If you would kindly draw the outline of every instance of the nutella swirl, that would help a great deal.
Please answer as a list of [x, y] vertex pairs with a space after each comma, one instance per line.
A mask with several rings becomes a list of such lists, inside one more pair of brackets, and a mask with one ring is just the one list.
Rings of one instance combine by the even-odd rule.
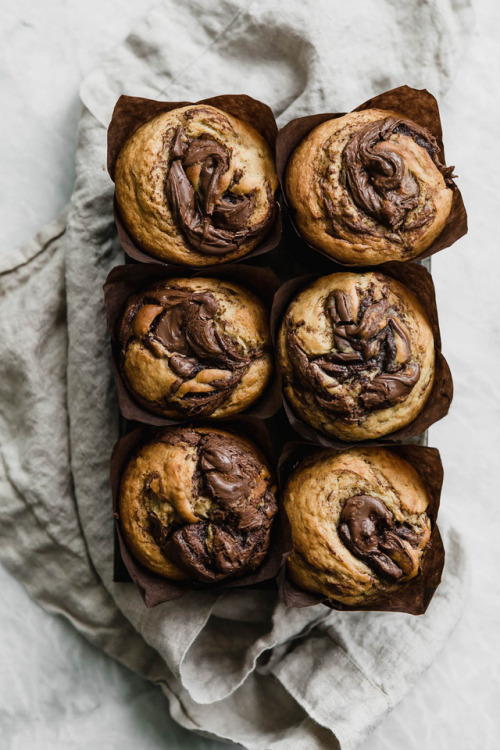
[[[426, 129], [409, 120], [391, 115], [366, 125], [352, 136], [344, 148], [342, 156], [342, 165], [345, 184], [355, 204], [361, 211], [392, 231], [392, 239], [397, 239], [399, 230], [409, 231], [423, 226], [434, 218], [432, 208], [426, 203], [419, 207], [420, 186], [416, 176], [409, 170], [391, 137], [399, 133], [411, 138], [421, 147], [425, 149], [443, 176], [448, 187], [453, 186], [452, 174], [454, 167], [445, 167], [440, 161], [438, 155], [439, 149], [435, 137]], [[352, 231], [369, 234], [374, 232], [363, 221], [348, 217], [347, 212], [342, 217]], [[325, 195], [325, 205], [334, 225], [337, 220], [338, 210]], [[416, 209], [415, 214], [410, 220], [408, 213]]]
[[381, 299], [374, 299], [375, 290], [372, 283], [362, 298], [355, 316], [350, 296], [343, 291], [335, 290], [326, 298], [324, 306], [325, 313], [331, 324], [333, 346], [330, 353], [319, 356], [310, 356], [302, 347], [294, 324], [289, 314], [285, 320], [288, 351], [296, 381], [293, 387], [312, 395], [319, 407], [347, 422], [355, 422], [371, 411], [387, 408], [405, 400], [418, 381], [420, 374], [420, 365], [412, 357], [409, 335], [396, 310], [387, 299], [389, 292], [383, 288]]
[[[274, 206], [271, 188], [267, 186], [269, 209], [263, 220], [251, 227], [249, 223], [255, 204], [255, 197], [253, 193], [241, 195], [232, 190], [242, 177], [241, 170], [235, 170], [229, 187], [221, 187], [221, 178], [230, 169], [231, 151], [209, 135], [194, 139], [188, 138], [180, 125], [174, 137], [169, 170], [165, 184], [166, 197], [173, 213], [187, 240], [196, 249], [205, 254], [223, 255], [238, 248], [242, 242], [263, 232], [274, 216]], [[197, 190], [189, 176], [191, 172], [198, 177]]]
[[219, 305], [214, 295], [210, 291], [195, 292], [172, 285], [167, 288], [153, 288], [130, 304], [123, 318], [119, 335], [122, 346], [121, 353], [122, 367], [131, 342], [137, 339], [157, 358], [167, 360], [170, 369], [175, 377], [164, 399], [165, 405], [175, 402], [186, 416], [208, 416], [226, 401], [238, 385], [252, 361], [262, 356], [264, 351], [256, 348], [248, 351], [224, 331], [223, 323], [218, 319]]
[[414, 571], [415, 564], [409, 548], [418, 548], [421, 538], [408, 524], [396, 522], [391, 512], [381, 500], [369, 495], [357, 495], [349, 498], [343, 508], [339, 520], [338, 531], [340, 539], [353, 555], [361, 560], [378, 575], [393, 581], [409, 575]]
[[192, 496], [201, 500], [203, 510], [191, 518], [175, 510], [167, 517], [159, 508], [172, 502], [171, 494], [157, 475], [150, 475], [145, 480], [143, 501], [147, 508], [151, 534], [164, 555], [192, 578], [203, 582], [212, 583], [253, 571], [262, 563], [269, 547], [271, 526], [277, 507], [272, 479], [266, 471], [267, 479], [262, 476], [263, 465], [257, 454], [229, 436], [213, 433], [202, 434], [191, 430], [184, 430], [182, 435], [171, 434], [165, 441], [182, 444], [187, 436], [196, 447], [197, 455]]

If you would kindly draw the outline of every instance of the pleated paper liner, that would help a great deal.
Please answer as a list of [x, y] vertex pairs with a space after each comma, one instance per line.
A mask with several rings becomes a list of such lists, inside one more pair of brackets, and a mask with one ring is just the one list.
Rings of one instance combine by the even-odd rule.
[[[106, 300], [108, 322], [117, 320], [127, 297], [138, 290], [138, 286], [172, 276], [211, 275], [225, 279], [225, 272], [238, 273], [247, 259], [274, 250], [268, 257], [257, 258], [250, 263], [269, 263], [282, 281], [292, 279], [276, 293], [273, 308], [274, 329], [279, 323], [280, 316], [297, 291], [319, 275], [347, 269], [327, 255], [307, 246], [303, 239], [285, 221], [285, 236], [280, 245], [281, 223], [279, 216], [268, 237], [257, 249], [237, 261], [209, 268], [172, 265], [148, 255], [134, 244], [117, 216], [117, 226], [121, 242], [129, 257], [145, 265], [132, 264], [126, 273], [116, 268], [108, 278], [110, 301]], [[440, 338], [432, 279], [422, 284], [422, 269], [415, 263], [390, 263], [370, 269], [392, 275], [411, 289], [424, 305], [434, 332], [436, 346], [436, 374], [433, 393], [436, 402], [430, 420], [413, 423], [411, 433], [417, 435], [447, 412], [452, 396], [452, 382], [448, 367], [440, 352]], [[161, 102], [133, 97], [120, 97], [109, 130], [108, 153], [108, 169], [113, 178], [117, 156], [124, 143], [137, 128], [162, 112], [191, 103], [187, 102]], [[148, 607], [179, 597], [192, 590], [209, 589], [217, 592], [234, 586], [247, 585], [244, 579], [236, 579], [223, 587], [198, 584], [184, 585], [169, 581], [148, 571], [130, 556], [122, 539], [118, 538], [120, 548], [116, 558], [123, 558], [128, 574], [137, 582]], [[264, 428], [278, 452], [286, 441], [301, 439], [310, 428], [295, 418], [287, 406], [290, 421], [282, 408], [270, 418], [258, 410], [252, 413], [266, 422], [236, 417], [223, 421], [203, 421], [202, 425], [225, 429], [228, 423], [237, 431], [243, 430], [242, 424], [249, 422]], [[402, 87], [381, 96], [388, 97], [406, 89], [407, 110], [388, 98], [382, 102], [378, 96], [358, 108], [378, 107], [395, 109], [430, 129], [442, 145], [439, 115], [434, 98], [429, 94]], [[273, 149], [276, 136], [276, 126], [271, 111], [263, 104], [247, 97], [217, 97], [201, 102], [214, 105], [250, 123], [259, 130]], [[278, 173], [282, 180], [289, 154], [313, 127], [326, 119], [341, 116], [327, 114], [294, 120], [281, 130], [277, 144]], [[432, 247], [420, 257], [425, 257], [451, 244], [467, 231], [466, 213], [457, 187], [454, 193], [452, 212], [445, 228]], [[258, 571], [259, 579], [249, 585], [258, 587], [275, 585], [275, 577], [290, 550], [290, 531], [286, 519], [276, 519], [274, 532], [280, 539], [278, 552], [273, 548], [280, 560], [268, 578], [265, 566]], [[116, 500], [121, 472], [129, 455], [145, 440], [144, 435], [154, 433], [152, 428], [147, 427], [137, 433], [141, 436], [132, 439], [127, 433], [117, 445], [112, 468], [113, 495]], [[436, 526], [425, 565], [435, 571], [416, 580], [426, 580], [426, 586], [412, 594], [415, 600], [420, 596], [421, 608], [428, 602], [439, 580], [439, 564], [432, 565], [432, 555], [443, 558], [442, 544]], [[391, 450], [410, 449], [416, 446], [394, 446], [393, 441], [418, 439], [398, 432], [378, 440], [351, 443], [358, 448], [372, 444], [390, 446]], [[288, 582], [287, 595], [293, 607], [293, 597], [298, 596], [302, 607], [305, 598], [312, 598], [309, 604], [318, 603], [318, 599], [300, 590], [294, 592], [292, 583]], [[129, 412], [129, 419], [141, 422], [147, 421], [148, 411], [140, 409]], [[269, 293], [253, 288], [241, 277], [231, 276], [234, 281], [250, 288], [263, 298]], [[329, 439], [313, 430], [312, 438], [317, 444]], [[420, 94], [426, 96], [429, 108], [425, 106], [418, 112]], [[334, 447], [344, 449], [352, 444], [335, 441]], [[408, 268], [403, 279], [399, 274], [398, 266]], [[261, 448], [260, 437], [253, 438]], [[430, 408], [428, 403], [419, 417]], [[162, 420], [161, 424], [170, 424], [169, 420]], [[437, 381], [442, 385], [435, 392]], [[364, 269], [349, 267], [358, 272]], [[279, 514], [284, 513], [280, 503]], [[120, 392], [119, 377], [116, 384]], [[114, 580], [125, 580], [120, 576]]]
[[[434, 286], [431, 276], [423, 266], [413, 263], [390, 262], [369, 270], [389, 276], [400, 282], [413, 292], [424, 308], [433, 332], [435, 347], [435, 369], [434, 380], [431, 392], [423, 408], [413, 421], [404, 427], [383, 437], [360, 441], [344, 441], [334, 436], [327, 436], [306, 423], [296, 415], [283, 393], [284, 408], [291, 426], [302, 437], [324, 447], [343, 449], [350, 447], [394, 443], [421, 435], [428, 427], [442, 418], [448, 413], [453, 395], [453, 383], [450, 370], [440, 348], [441, 342]], [[298, 293], [316, 279], [318, 275], [310, 274], [292, 279], [281, 286], [275, 295], [271, 315], [271, 333], [276, 346], [280, 324], [289, 305]], [[364, 270], [356, 268], [351, 271], [356, 273]]]
[[[108, 129], [107, 150], [107, 166], [110, 177], [114, 181], [117, 158], [126, 141], [133, 135], [138, 128], [161, 114], [184, 106], [207, 104], [218, 108], [237, 118], [250, 124], [264, 137], [274, 156], [277, 132], [277, 128], [273, 113], [267, 105], [246, 95], [223, 95], [201, 100], [197, 102], [164, 102], [138, 97], [122, 96], [117, 100]], [[136, 242], [124, 225], [115, 200], [114, 205], [114, 216], [120, 243], [127, 255], [138, 262], [158, 264], [168, 266], [173, 264], [151, 255]], [[279, 245], [282, 233], [281, 208], [277, 201], [274, 221], [258, 246], [244, 256], [235, 260], [221, 261], [220, 265], [240, 262], [269, 252]], [[183, 264], [185, 268], [201, 268], [204, 266]]]
[[[142, 427], [125, 434], [114, 447], [110, 467], [111, 486], [116, 535], [122, 562], [131, 579], [138, 587], [146, 606], [150, 608], [183, 596], [192, 591], [208, 591], [219, 593], [229, 589], [243, 587], [266, 588], [275, 588], [275, 580], [278, 573], [290, 551], [290, 536], [285, 533], [285, 525], [279, 517], [282, 512], [280, 507], [272, 526], [270, 547], [264, 562], [254, 573], [214, 584], [207, 584], [191, 581], [171, 581], [151, 571], [136, 560], [127, 545], [120, 527], [118, 507], [121, 477], [128, 461], [138, 449], [169, 428], [160, 429], [148, 427]], [[239, 435], [244, 435], [253, 441], [265, 458], [272, 472], [275, 464], [272, 445], [267, 431], [262, 421], [245, 417], [214, 425], [210, 425], [205, 422], [197, 422], [192, 426], [220, 429]]]
[[[130, 264], [115, 267], [108, 276], [104, 286], [105, 304], [108, 328], [112, 341], [113, 366], [120, 410], [126, 419], [156, 426], [167, 426], [193, 421], [194, 417], [187, 417], [176, 419], [156, 414], [140, 404], [129, 390], [120, 370], [120, 345], [117, 339], [117, 330], [129, 297], [164, 279], [178, 278], [207, 277], [234, 282], [254, 293], [266, 306], [270, 310], [274, 294], [279, 286], [278, 278], [271, 269], [241, 265], [230, 265], [222, 267], [215, 267], [194, 271], [186, 271], [186, 267]], [[270, 381], [261, 396], [242, 413], [246, 416], [268, 418], [275, 414], [282, 405], [282, 398], [280, 380], [275, 367]], [[202, 417], [216, 426], [222, 418]], [[232, 419], [228, 416], [222, 419]]]
[[[380, 444], [376, 447], [383, 447], [409, 462], [419, 474], [428, 493], [429, 501], [427, 512], [431, 520], [432, 532], [424, 553], [419, 574], [395, 591], [365, 605], [350, 606], [329, 598], [301, 589], [287, 576], [286, 565], [282, 567], [278, 575], [278, 586], [280, 598], [287, 607], [304, 607], [316, 605], [321, 603], [333, 609], [345, 611], [369, 611], [402, 612], [414, 615], [424, 614], [441, 580], [445, 557], [445, 551], [436, 521], [438, 515], [443, 477], [443, 469], [438, 449], [415, 445], [396, 445]], [[283, 450], [278, 467], [278, 476], [282, 493], [290, 475], [306, 456], [324, 451], [309, 443], [289, 443]], [[285, 524], [284, 535], [291, 537], [291, 528], [282, 502], [282, 511], [281, 522]], [[333, 449], [329, 452], [336, 453], [340, 451]]]
[[[375, 108], [395, 111], [428, 129], [436, 138], [439, 148], [439, 157], [444, 164], [445, 162], [441, 123], [438, 104], [434, 96], [424, 89], [418, 90], [404, 85], [369, 99], [352, 111], [359, 111]], [[277, 170], [289, 216], [295, 230], [306, 246], [328, 258], [333, 262], [341, 263], [324, 251], [307, 242], [300, 233], [293, 220], [293, 210], [287, 201], [285, 189], [285, 174], [288, 161], [294, 150], [314, 128], [326, 121], [344, 116], [346, 112], [313, 114], [292, 120], [279, 131], [276, 143], [276, 152]], [[442, 232], [424, 252], [411, 260], [416, 261], [426, 258], [450, 246], [467, 233], [467, 215], [459, 188], [455, 185], [453, 189], [452, 208]], [[355, 267], [357, 264], [343, 264], [347, 267]]]

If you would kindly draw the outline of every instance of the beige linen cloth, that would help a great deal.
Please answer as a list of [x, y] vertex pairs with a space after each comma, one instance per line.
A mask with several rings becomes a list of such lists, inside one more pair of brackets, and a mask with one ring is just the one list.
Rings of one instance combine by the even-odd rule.
[[248, 93], [271, 104], [280, 124], [303, 113], [348, 110], [374, 94], [405, 82], [443, 95], [458, 60], [471, 18], [467, 0], [384, 0], [360, 2], [212, 2], [170, 0], [157, 7], [81, 86], [83, 106], [76, 157], [77, 180], [70, 205], [56, 221], [42, 229], [34, 240], [0, 261], [0, 448], [1, 456], [0, 559], [46, 609], [69, 619], [82, 635], [130, 668], [158, 685], [167, 695], [172, 715], [184, 727], [240, 744], [252, 750], [307, 750], [357, 747], [435, 658], [460, 615], [465, 594], [466, 567], [460, 541], [452, 530], [445, 529], [447, 560], [443, 582], [426, 615], [418, 618], [400, 614], [331, 612], [322, 606], [286, 610], [270, 592], [235, 591], [219, 596], [197, 592], [147, 611], [134, 585], [113, 583], [113, 525], [108, 474], [109, 456], [118, 435], [118, 415], [103, 308], [102, 286], [109, 269], [123, 261], [112, 219], [113, 186], [106, 172], [106, 128], [116, 98], [122, 93], [171, 100], [193, 100], [221, 93]]

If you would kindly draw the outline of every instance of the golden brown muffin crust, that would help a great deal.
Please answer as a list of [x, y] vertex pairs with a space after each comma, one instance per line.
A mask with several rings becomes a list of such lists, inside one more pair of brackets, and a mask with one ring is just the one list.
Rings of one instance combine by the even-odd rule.
[[128, 300], [118, 333], [120, 345], [120, 369], [128, 387], [138, 402], [149, 410], [170, 418], [202, 417], [221, 418], [242, 412], [258, 399], [269, 382], [272, 372], [271, 346], [267, 312], [262, 302], [251, 292], [235, 283], [209, 278], [172, 278], [159, 282]]
[[302, 461], [289, 479], [284, 492], [284, 506], [290, 522], [293, 540], [293, 549], [287, 564], [288, 574], [299, 587], [349, 605], [369, 604], [393, 592], [419, 574], [423, 555], [431, 533], [431, 523], [427, 514], [428, 496], [420, 476], [408, 462], [386, 449], [366, 448], [337, 453], [330, 451], [317, 452]]
[[284, 392], [292, 408], [301, 419], [322, 433], [345, 440], [361, 440], [377, 438], [395, 431], [410, 423], [422, 409], [431, 392], [434, 376], [434, 344], [432, 331], [422, 306], [410, 290], [396, 280], [376, 272], [361, 273], [346, 272], [321, 277], [299, 293], [288, 307], [280, 328], [278, 340], [278, 358], [283, 377]]
[[231, 261], [246, 255], [260, 243], [272, 226], [275, 215], [274, 195], [278, 184], [273, 159], [267, 143], [251, 125], [216, 108], [205, 104], [182, 107], [160, 115], [138, 129], [128, 140], [118, 156], [115, 177], [116, 198], [122, 220], [129, 233], [148, 254], [165, 261], [201, 267]]
[[287, 167], [285, 185], [287, 198], [295, 212], [296, 225], [306, 240], [340, 262], [349, 265], [374, 265], [393, 260], [408, 260], [422, 254], [440, 234], [450, 213], [453, 195], [452, 168], [447, 168], [439, 162], [437, 142], [430, 132], [395, 112], [375, 109], [368, 109], [324, 122], [311, 131], [293, 153]]
[[275, 485], [267, 464], [253, 443], [246, 438], [219, 430], [204, 428], [168, 428], [158, 433], [152, 441], [142, 447], [129, 459], [121, 479], [118, 507], [121, 528], [128, 546], [138, 561], [154, 572], [173, 580], [192, 579], [210, 583], [245, 575], [259, 567], [268, 552], [272, 521], [277, 509]]

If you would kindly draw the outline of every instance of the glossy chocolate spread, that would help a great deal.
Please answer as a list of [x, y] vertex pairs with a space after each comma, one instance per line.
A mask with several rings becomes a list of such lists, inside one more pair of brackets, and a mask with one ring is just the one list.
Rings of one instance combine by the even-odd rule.
[[[241, 576], [254, 570], [262, 563], [269, 546], [271, 525], [277, 509], [275, 493], [271, 478], [265, 481], [259, 476], [263, 465], [255, 452], [228, 436], [208, 433], [204, 434], [187, 429], [170, 433], [164, 441], [178, 446], [187, 443], [196, 446], [197, 456], [193, 487], [193, 504], [198, 496], [208, 501], [208, 509], [198, 523], [188, 523], [177, 517], [169, 524], [165, 524], [153, 510], [148, 510], [151, 534], [165, 555], [192, 578], [200, 581], [213, 583], [233, 576]], [[156, 484], [155, 502], [168, 501], [168, 477], [164, 477], [163, 484]], [[143, 501], [148, 508], [151, 478], [145, 480]]]
[[288, 314], [285, 320], [288, 355], [293, 369], [292, 384], [298, 399], [302, 391], [313, 397], [319, 407], [347, 422], [358, 421], [372, 411], [390, 407], [406, 399], [418, 381], [420, 374], [420, 366], [412, 357], [408, 332], [387, 297], [388, 291], [382, 291], [382, 299], [375, 301], [373, 285], [363, 295], [356, 316], [353, 312], [350, 296], [344, 292], [336, 290], [327, 297], [324, 310], [332, 329], [332, 352], [319, 356], [310, 356], [302, 347], [297, 333], [298, 329]]
[[361, 560], [372, 570], [380, 576], [394, 581], [413, 572], [414, 562], [404, 541], [417, 548], [419, 542], [419, 536], [409, 525], [396, 522], [391, 512], [381, 500], [369, 495], [357, 495], [348, 499], [344, 506], [339, 520], [338, 531], [340, 539], [353, 555]]
[[[395, 232], [403, 229], [407, 231], [422, 226], [432, 218], [432, 211], [429, 205], [423, 204], [410, 222], [408, 213], [419, 206], [420, 187], [416, 178], [408, 168], [398, 150], [396, 143], [391, 137], [400, 133], [413, 139], [418, 145], [426, 150], [436, 166], [442, 173], [446, 183], [449, 187], [453, 186], [452, 173], [454, 167], [445, 167], [438, 158], [439, 149], [436, 139], [428, 130], [407, 119], [390, 116], [368, 124], [354, 134], [344, 148], [342, 159], [343, 173], [346, 187], [349, 191], [356, 206], [366, 214]], [[349, 227], [360, 232], [367, 231], [366, 224], [350, 219]], [[326, 201], [328, 209], [335, 209]]]
[[[165, 184], [166, 197], [180, 227], [190, 245], [200, 252], [208, 254], [222, 255], [237, 249], [243, 241], [262, 233], [274, 217], [274, 203], [271, 191], [268, 185], [269, 209], [264, 219], [251, 227], [249, 223], [255, 204], [255, 197], [253, 193], [241, 195], [231, 189], [241, 180], [241, 169], [234, 172], [231, 185], [227, 189], [220, 186], [221, 177], [230, 169], [231, 152], [223, 145], [208, 135], [196, 139], [188, 138], [180, 125], [174, 137], [169, 170]], [[199, 167], [199, 175], [196, 189], [188, 176], [189, 169], [195, 166]]]
[[[127, 309], [123, 319], [119, 336], [122, 345], [121, 360], [123, 364], [128, 346], [136, 337], [156, 356], [167, 359], [170, 368], [177, 378], [165, 396], [166, 406], [175, 398], [175, 403], [187, 416], [205, 416], [210, 414], [226, 401], [237, 386], [250, 363], [264, 353], [259, 350], [245, 352], [242, 346], [225, 332], [221, 323], [216, 321], [218, 303], [212, 292], [197, 292], [173, 287], [165, 288], [157, 287], [134, 299]], [[211, 376], [203, 387], [198, 389], [193, 380], [204, 370], [211, 370]], [[137, 322], [142, 319], [146, 320], [143, 327]]]

